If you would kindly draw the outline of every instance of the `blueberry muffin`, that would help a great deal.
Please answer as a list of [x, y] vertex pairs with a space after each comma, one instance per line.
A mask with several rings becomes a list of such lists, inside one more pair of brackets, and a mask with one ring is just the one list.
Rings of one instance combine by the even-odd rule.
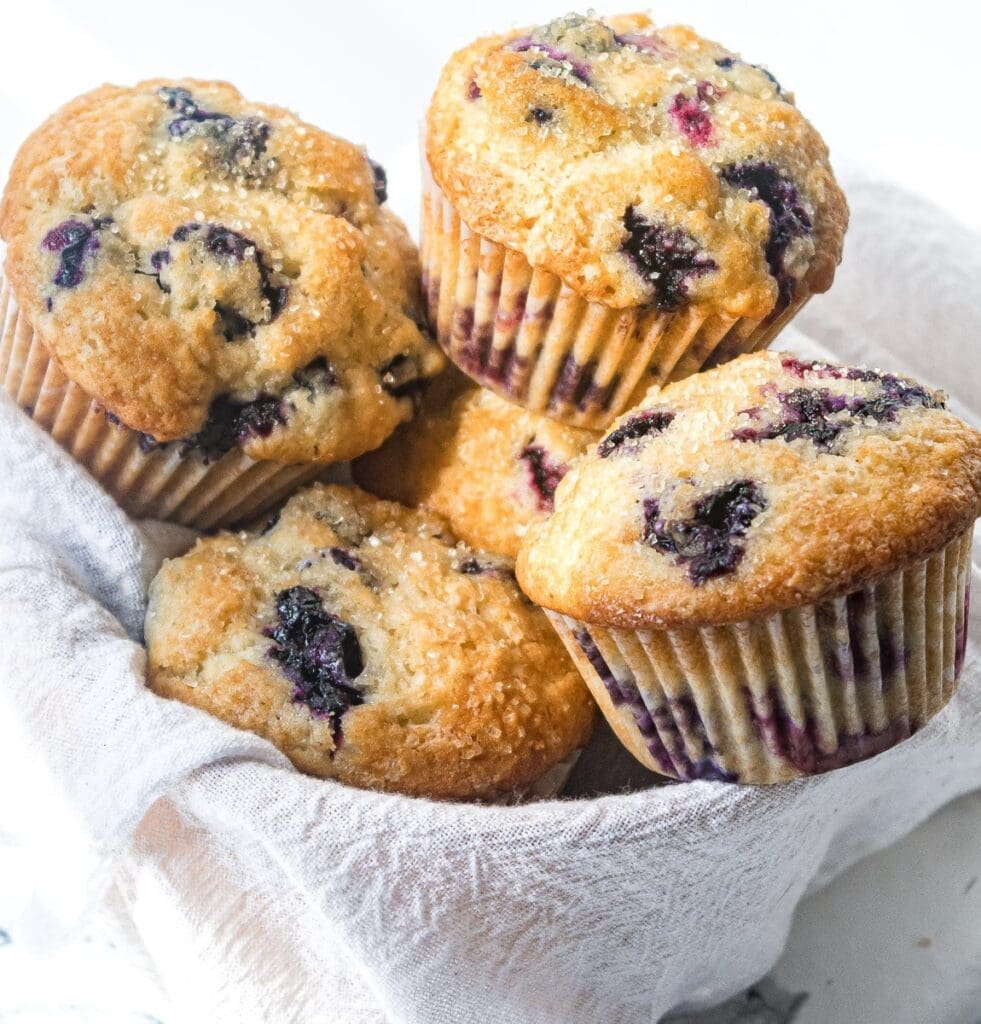
[[358, 786], [440, 798], [495, 798], [527, 788], [587, 740], [594, 709], [587, 690], [543, 613], [523, 597], [510, 571], [497, 560], [458, 543], [441, 518], [375, 499], [354, 487], [316, 485], [293, 497], [263, 533], [224, 533], [198, 542], [188, 555], [165, 563], [152, 585], [146, 623], [150, 685], [158, 694], [184, 701], [271, 740], [303, 771]]
[[445, 68], [428, 111], [426, 156], [430, 177], [424, 202], [422, 259], [431, 319], [444, 349], [461, 369], [511, 401], [571, 423], [601, 429], [641, 398], [650, 385], [677, 379], [766, 344], [811, 296], [830, 287], [841, 253], [848, 208], [830, 170], [826, 145], [773, 75], [683, 27], [656, 29], [644, 15], [594, 18], [570, 15], [540, 27], [479, 40], [455, 54]]
[[506, 402], [488, 390], [475, 387], [462, 374], [446, 373], [430, 386], [416, 420], [396, 432], [380, 449], [362, 456], [351, 466], [355, 481], [372, 493], [413, 506], [422, 505], [446, 517], [457, 535], [472, 546], [514, 559], [527, 526], [550, 512], [555, 488], [574, 460], [599, 436], [594, 432], [565, 425]]
[[360, 148], [303, 122], [285, 109], [247, 101], [225, 83], [148, 81], [129, 89], [106, 85], [62, 107], [24, 143], [14, 163], [0, 209], [0, 232], [7, 245], [0, 372], [8, 392], [90, 468], [131, 511], [205, 526], [253, 515], [283, 482], [375, 447], [411, 415], [418, 382], [439, 372], [444, 358], [423, 332], [417, 256], [404, 227], [385, 207], [385, 174]]
[[653, 392], [577, 463], [556, 490], [554, 515], [529, 529], [516, 566], [525, 593], [548, 610], [618, 735], [653, 770], [685, 779], [710, 778], [771, 783], [825, 771], [867, 758], [906, 738], [940, 710], [954, 691], [964, 658], [972, 527], [981, 510], [981, 435], [945, 410], [944, 396], [896, 373], [804, 361], [776, 353], [755, 353]]

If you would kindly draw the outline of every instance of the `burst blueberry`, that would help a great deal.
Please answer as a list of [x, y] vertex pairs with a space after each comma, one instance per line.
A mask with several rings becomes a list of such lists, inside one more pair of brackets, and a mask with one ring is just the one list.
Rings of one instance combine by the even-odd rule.
[[240, 402], [227, 395], [219, 395], [211, 403], [207, 420], [204, 427], [185, 442], [185, 448], [200, 450], [208, 460], [216, 460], [233, 448], [255, 437], [268, 437], [276, 426], [286, 423], [282, 400], [267, 394], [260, 394], [255, 400]]
[[674, 311], [686, 301], [691, 280], [716, 269], [717, 263], [699, 250], [696, 241], [681, 228], [672, 228], [658, 222], [646, 219], [632, 205], [625, 210], [624, 221], [627, 237], [620, 249], [628, 256], [642, 277], [653, 289], [655, 306], [662, 311]]
[[278, 592], [275, 602], [279, 623], [267, 632], [276, 645], [268, 650], [269, 657], [278, 662], [286, 675], [294, 684], [293, 700], [307, 706], [316, 717], [330, 717], [335, 731], [339, 736], [340, 718], [350, 707], [365, 703], [363, 694], [354, 681], [365, 671], [362, 650], [354, 627], [325, 609], [322, 599], [316, 591], [300, 585]]
[[61, 223], [47, 233], [42, 240], [41, 247], [45, 252], [60, 253], [58, 268], [51, 282], [62, 288], [73, 288], [80, 284], [85, 275], [84, 263], [101, 247], [96, 233], [113, 222], [111, 218], [105, 217], [95, 219], [88, 222], [75, 218], [70, 219]]
[[168, 133], [174, 140], [193, 136], [210, 138], [219, 145], [222, 160], [229, 170], [239, 173], [254, 174], [259, 167], [259, 161], [266, 149], [271, 126], [261, 119], [252, 117], [240, 119], [203, 108], [188, 90], [178, 87], [162, 87], [157, 93], [178, 116], [167, 123]]
[[632, 442], [655, 436], [663, 432], [675, 418], [675, 414], [666, 410], [648, 410], [632, 417], [608, 434], [598, 445], [597, 452], [601, 458], [605, 458]]
[[723, 180], [733, 187], [746, 190], [767, 206], [769, 211], [770, 229], [765, 249], [765, 257], [771, 272], [778, 285], [778, 304], [782, 309], [792, 300], [797, 282], [784, 265], [787, 250], [794, 241], [811, 233], [812, 223], [795, 184], [772, 164], [763, 162], [750, 162], [727, 166], [719, 173]]
[[767, 505], [759, 486], [749, 480], [739, 480], [701, 498], [695, 503], [690, 519], [667, 520], [661, 516], [659, 499], [649, 498], [643, 502], [644, 522], [642, 537], [644, 542], [659, 551], [676, 555], [676, 564], [687, 564], [689, 578], [696, 587], [711, 578], [732, 572], [736, 569], [744, 554], [743, 538], [756, 517]]
[[521, 452], [518, 458], [526, 465], [530, 487], [536, 495], [536, 501], [540, 511], [548, 512], [552, 511], [555, 489], [568, 470], [564, 464], [553, 461], [548, 452], [541, 445], [527, 445]]

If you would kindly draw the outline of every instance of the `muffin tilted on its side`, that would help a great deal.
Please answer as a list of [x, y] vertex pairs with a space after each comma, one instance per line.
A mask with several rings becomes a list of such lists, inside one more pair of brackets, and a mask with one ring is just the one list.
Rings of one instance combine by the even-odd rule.
[[511, 401], [570, 423], [602, 430], [649, 388], [766, 344], [812, 295], [830, 287], [841, 253], [848, 208], [830, 170], [826, 145], [771, 74], [683, 27], [656, 28], [642, 15], [597, 19], [570, 15], [540, 27], [479, 40], [450, 58], [427, 113], [426, 161], [431, 177], [423, 205], [422, 264], [430, 314], [442, 347], [462, 370]]
[[587, 741], [595, 709], [584, 684], [542, 612], [526, 601], [506, 564], [458, 544], [441, 518], [375, 499], [353, 487], [315, 485], [290, 499], [275, 522], [260, 534], [224, 533], [198, 542], [188, 555], [166, 562], [152, 585], [146, 623], [150, 685], [158, 694], [178, 699], [268, 738], [303, 771], [364, 787], [442, 798], [503, 798], [526, 791]]
[[385, 207], [385, 175], [360, 148], [309, 125], [281, 108], [247, 102], [227, 83], [157, 80], [126, 88], [105, 85], [60, 109], [24, 143], [14, 163], [0, 209], [0, 233], [7, 244], [6, 280], [0, 292], [0, 378], [9, 394], [100, 480], [129, 511], [203, 527], [244, 521], [322, 467], [376, 447], [411, 413], [417, 383], [441, 370], [443, 357], [418, 326], [422, 321], [417, 256], [404, 227]]
[[573, 467], [557, 489], [553, 516], [529, 530], [516, 563], [519, 581], [529, 597], [546, 608], [615, 730], [631, 751], [651, 769], [683, 779], [712, 778], [766, 784], [813, 774], [868, 758], [909, 736], [940, 710], [954, 691], [964, 656], [972, 527], [981, 510], [981, 436], [944, 409], [943, 395], [896, 374], [801, 360], [776, 353], [756, 353], [653, 392]]
[[401, 428], [382, 447], [359, 458], [351, 467], [356, 482], [374, 494], [412, 506], [422, 505], [446, 517], [457, 535], [472, 546], [514, 559], [527, 526], [550, 512], [555, 488], [572, 463], [599, 435], [595, 432], [565, 425], [510, 404], [451, 370], [431, 385], [413, 422]]

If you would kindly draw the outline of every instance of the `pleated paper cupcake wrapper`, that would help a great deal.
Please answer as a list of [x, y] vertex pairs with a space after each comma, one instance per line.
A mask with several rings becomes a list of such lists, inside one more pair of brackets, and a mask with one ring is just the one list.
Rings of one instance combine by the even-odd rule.
[[954, 692], [964, 657], [972, 533], [971, 529], [926, 560], [852, 594], [776, 614], [768, 618], [725, 626], [649, 631], [606, 629], [548, 613], [615, 732], [628, 749], [651, 770], [681, 780], [710, 779], [755, 784], [770, 784], [812, 775], [867, 759], [908, 738], [942, 709]]
[[211, 462], [195, 451], [182, 454], [178, 443], [146, 451], [141, 445], [142, 435], [108, 419], [104, 410], [82, 389], [67, 378], [20, 311], [6, 280], [0, 275], [0, 382], [12, 399], [101, 483], [128, 513], [136, 517], [163, 519], [204, 530], [247, 523], [277, 504], [295, 488], [323, 474], [324, 466], [288, 465], [253, 460], [236, 449]]
[[692, 307], [669, 314], [645, 306], [618, 310], [582, 298], [555, 275], [532, 267], [521, 254], [471, 231], [425, 170], [428, 181], [423, 199], [420, 257], [430, 322], [446, 355], [474, 380], [515, 404], [573, 425], [602, 430], [639, 401], [651, 386], [676, 380], [766, 346], [803, 306], [809, 296], [803, 294], [778, 315], [762, 321], [704, 312]]

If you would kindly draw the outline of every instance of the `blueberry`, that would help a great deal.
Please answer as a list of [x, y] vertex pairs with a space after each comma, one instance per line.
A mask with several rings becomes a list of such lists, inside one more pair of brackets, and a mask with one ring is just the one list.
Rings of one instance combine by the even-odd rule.
[[529, 111], [527, 120], [541, 127], [547, 126], [553, 119], [554, 115], [552, 111], [539, 107], [532, 107]]
[[270, 128], [268, 122], [252, 117], [239, 119], [202, 108], [189, 91], [178, 87], [162, 87], [157, 93], [177, 116], [168, 123], [168, 133], [172, 138], [205, 137], [213, 140], [219, 145], [222, 161], [231, 172], [255, 174], [259, 168], [259, 161], [266, 149]]
[[680, 228], [674, 228], [646, 219], [631, 206], [626, 209], [623, 220], [628, 236], [620, 248], [630, 259], [641, 276], [652, 286], [654, 293], [654, 304], [660, 311], [676, 310], [687, 299], [689, 280], [716, 269], [717, 265], [714, 260], [699, 251], [695, 240]]
[[[222, 266], [231, 268], [249, 261], [254, 263], [258, 271], [260, 295], [266, 311], [261, 324], [269, 324], [280, 314], [288, 301], [289, 289], [265, 263], [261, 251], [251, 239], [220, 224], [191, 222], [175, 228], [171, 238], [171, 245], [191, 245], [197, 247], [199, 258], [211, 260]], [[214, 306], [216, 331], [228, 342], [254, 336], [259, 323], [229, 305], [216, 302]], [[155, 277], [162, 291], [169, 293], [171, 289], [169, 277], [174, 260], [169, 249], [154, 251], [149, 258], [150, 271], [141, 271]]]
[[331, 547], [329, 550], [332, 560], [338, 565], [350, 571], [359, 571], [362, 567], [361, 560], [342, 547]]
[[309, 401], [313, 401], [316, 394], [324, 392], [336, 386], [338, 382], [335, 372], [325, 357], [318, 357], [301, 369], [294, 372], [293, 377], [297, 387], [307, 389], [309, 393]]
[[73, 218], [63, 222], [47, 232], [40, 245], [43, 251], [60, 253], [59, 266], [51, 282], [59, 287], [66, 288], [73, 288], [80, 284], [85, 275], [84, 265], [86, 258], [90, 257], [101, 247], [96, 233], [113, 222], [110, 217], [94, 219], [88, 222]]
[[781, 85], [775, 76], [767, 69], [760, 65], [750, 63], [731, 56], [726, 56], [715, 60], [716, 66], [723, 69], [730, 69], [737, 64], [741, 64], [755, 69], [762, 73], [774, 86], [781, 99], [784, 95]]
[[767, 505], [758, 485], [748, 480], [739, 480], [703, 497], [696, 502], [689, 519], [669, 521], [661, 517], [659, 499], [647, 498], [643, 504], [644, 519], [643, 542], [662, 552], [676, 555], [676, 564], [687, 564], [689, 578], [696, 587], [708, 579], [732, 572], [737, 568], [745, 550], [739, 539], [743, 537], [756, 517]]
[[597, 452], [601, 458], [607, 458], [616, 451], [621, 450], [628, 442], [658, 435], [666, 429], [674, 419], [675, 414], [666, 410], [648, 410], [632, 417], [611, 432], [599, 442]]
[[616, 43], [622, 47], [626, 46], [634, 48], [645, 54], [657, 56], [664, 56], [665, 50], [663, 41], [650, 36], [638, 33], [615, 34]]
[[471, 79], [468, 85], [467, 94], [467, 99], [472, 102], [481, 98], [482, 94], [481, 90], [474, 79]]
[[374, 192], [377, 203], [380, 205], [386, 202], [388, 197], [387, 188], [387, 176], [385, 170], [381, 165], [368, 157], [368, 162], [372, 171]]
[[276, 644], [268, 650], [268, 656], [279, 663], [284, 673], [294, 684], [293, 700], [306, 705], [316, 717], [329, 717], [338, 737], [340, 717], [351, 707], [364, 703], [364, 696], [353, 681], [364, 672], [363, 655], [356, 631], [351, 625], [326, 610], [320, 597], [315, 591], [303, 586], [295, 586], [277, 593], [275, 601], [279, 624], [266, 632]]
[[713, 133], [712, 119], [708, 111], [703, 108], [703, 100], [701, 94], [704, 90], [700, 86], [699, 95], [692, 97], [679, 93], [674, 96], [669, 109], [669, 114], [676, 128], [696, 147], [703, 147], [711, 144]]
[[482, 560], [476, 557], [466, 557], [456, 567], [456, 571], [464, 575], [488, 576], [494, 578], [513, 579], [513, 573], [509, 567], [501, 563], [488, 560]]
[[554, 494], [558, 484], [567, 472], [567, 467], [563, 464], [554, 462], [547, 451], [539, 445], [528, 445], [521, 451], [519, 458], [527, 467], [530, 486], [535, 493], [539, 510], [545, 512], [552, 511]]
[[812, 223], [803, 205], [797, 187], [772, 164], [762, 161], [730, 165], [719, 172], [722, 179], [734, 188], [745, 189], [753, 194], [753, 198], [762, 201], [769, 209], [770, 230], [765, 249], [765, 256], [770, 270], [778, 285], [778, 307], [785, 307], [793, 296], [797, 281], [785, 269], [784, 261], [787, 250], [794, 239], [811, 234]]
[[383, 390], [396, 398], [411, 397], [415, 399], [424, 387], [425, 382], [421, 375], [418, 363], [410, 354], [399, 354], [379, 368], [378, 372]]
[[268, 437], [276, 425], [286, 423], [281, 400], [271, 395], [261, 394], [252, 401], [240, 402], [227, 395], [219, 395], [212, 401], [205, 425], [199, 432], [186, 440], [184, 449], [196, 449], [202, 451], [207, 459], [214, 461], [236, 446], [244, 443], [252, 437]]

